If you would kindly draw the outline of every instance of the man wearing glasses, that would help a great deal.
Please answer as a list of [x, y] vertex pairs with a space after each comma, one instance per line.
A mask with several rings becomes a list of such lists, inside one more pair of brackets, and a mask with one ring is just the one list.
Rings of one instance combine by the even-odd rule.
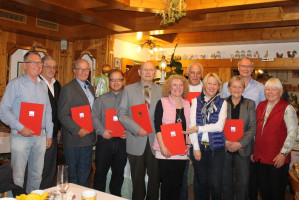
[[42, 80], [47, 84], [48, 88], [48, 94], [52, 110], [53, 133], [53, 137], [52, 146], [46, 150], [44, 162], [44, 167], [42, 177], [42, 181], [39, 189], [45, 189], [51, 187], [55, 174], [56, 170], [57, 150], [57, 142], [58, 144], [57, 135], [61, 135], [61, 126], [57, 116], [58, 101], [61, 88], [60, 83], [54, 78], [56, 71], [57, 67], [56, 62], [51, 56], [44, 56], [42, 59], [43, 66], [42, 71], [40, 75], [41, 80]]
[[[98, 136], [96, 146], [96, 155], [95, 159], [96, 171], [94, 177], [94, 189], [105, 192], [106, 190], [106, 184], [107, 174], [111, 166], [112, 173], [109, 187], [110, 193], [117, 196], [121, 196], [121, 190], [124, 178], [124, 169], [127, 162], [126, 143], [126, 136], [125, 131], [121, 133], [116, 133], [122, 135], [119, 137], [112, 137], [112, 131], [105, 127], [106, 119], [106, 109], [114, 109], [116, 110], [120, 102], [124, 85], [124, 75], [122, 71], [117, 69], [112, 70], [108, 73], [110, 92], [103, 94], [95, 100], [92, 110], [92, 115], [93, 123], [95, 131]], [[119, 121], [116, 115], [112, 117], [114, 121]]]
[[[253, 70], [253, 61], [250, 59], [245, 57], [241, 59], [238, 63], [238, 70], [245, 83], [245, 89], [243, 94], [241, 95], [244, 97], [252, 100], [255, 101], [256, 107], [258, 106], [259, 102], [263, 101], [265, 100], [264, 89], [264, 85], [255, 80], [251, 77]], [[248, 197], [251, 200], [257, 200], [258, 194], [258, 186], [257, 173], [255, 164], [251, 160], [250, 162], [250, 175]], [[228, 90], [228, 82], [224, 83], [223, 88], [221, 92], [221, 97], [226, 98], [231, 95], [230, 94]], [[251, 147], [252, 149], [251, 154], [253, 154], [253, 146], [254, 141], [251, 142]]]
[[91, 108], [93, 104], [94, 100], [94, 90], [87, 79], [89, 75], [90, 71], [90, 67], [88, 62], [84, 59], [80, 59], [75, 62], [73, 69], [75, 76], [73, 80], [61, 88], [58, 106], [58, 118], [60, 121], [62, 126], [61, 141], [63, 145], [65, 157], [66, 165], [68, 166], [68, 170], [69, 182], [77, 184], [84, 186], [88, 186], [88, 178], [90, 173], [92, 160], [92, 147], [95, 137], [94, 133], [80, 127], [72, 118], [71, 112], [71, 108], [76, 107], [87, 105]]
[[[53, 125], [52, 120], [51, 107], [48, 96], [48, 89], [45, 83], [38, 77], [42, 70], [42, 65], [41, 58], [38, 52], [30, 51], [24, 55], [23, 67], [25, 71], [25, 74], [13, 80], [8, 84], [0, 105], [0, 119], [6, 124], [10, 126], [11, 130], [10, 146], [11, 154], [11, 164], [13, 172], [13, 179], [15, 184], [23, 188], [26, 166], [28, 163], [28, 175], [26, 187], [26, 192], [29, 193], [34, 190], [39, 189], [41, 180], [44, 163], [44, 159], [45, 151], [52, 145], [52, 139]], [[37, 133], [25, 126], [19, 121], [21, 105], [22, 102], [39, 104], [43, 104], [43, 111], [41, 128], [41, 132]], [[29, 111], [34, 115], [35, 111]]]

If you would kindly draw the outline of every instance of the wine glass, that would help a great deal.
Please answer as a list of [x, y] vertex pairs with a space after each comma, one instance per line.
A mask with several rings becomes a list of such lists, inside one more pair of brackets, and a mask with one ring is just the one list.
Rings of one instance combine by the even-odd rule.
[[67, 166], [65, 165], [58, 165], [57, 170], [57, 187], [60, 192], [62, 196], [62, 200], [63, 198], [63, 196], [66, 192], [68, 188], [68, 177]]

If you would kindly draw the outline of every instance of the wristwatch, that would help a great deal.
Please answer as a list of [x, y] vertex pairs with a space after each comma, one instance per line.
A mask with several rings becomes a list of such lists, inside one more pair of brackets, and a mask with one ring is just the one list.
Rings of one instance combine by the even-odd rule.
[[286, 157], [288, 154], [289, 153], [280, 153], [282, 154]]

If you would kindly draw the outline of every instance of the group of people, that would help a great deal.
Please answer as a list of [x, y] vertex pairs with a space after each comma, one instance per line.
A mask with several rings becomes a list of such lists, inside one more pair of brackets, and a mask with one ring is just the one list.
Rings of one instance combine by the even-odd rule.
[[[190, 63], [187, 69], [188, 81], [183, 75], [171, 75], [162, 86], [153, 82], [156, 72], [155, 66], [149, 62], [143, 63], [138, 71], [141, 81], [125, 87], [124, 73], [116, 68], [108, 73], [110, 91], [95, 99], [94, 90], [88, 80], [90, 66], [86, 60], [80, 59], [75, 62], [73, 69], [76, 78], [61, 88], [59, 82], [54, 79], [57, 66], [55, 60], [48, 55], [42, 59], [37, 52], [30, 51], [24, 55], [23, 67], [26, 73], [8, 84], [0, 105], [0, 119], [11, 127], [11, 161], [14, 183], [23, 187], [26, 166], [28, 162], [27, 193], [39, 188], [43, 189], [50, 187], [55, 174], [58, 139], [62, 142], [69, 176], [69, 182], [87, 186], [91, 167], [93, 145], [96, 143], [94, 189], [105, 191], [108, 171], [112, 171], [109, 187], [110, 193], [120, 197], [124, 178], [124, 168], [129, 160], [133, 188], [132, 199], [160, 199], [165, 200], [188, 199], [187, 175], [190, 159], [194, 168], [194, 199], [235, 199], [257, 199], [257, 192], [259, 188], [263, 200], [284, 199], [284, 192], [287, 181], [287, 172], [290, 161], [290, 152], [297, 136], [297, 118], [294, 108], [281, 98], [283, 89], [280, 81], [275, 78], [269, 79], [264, 86], [250, 77], [253, 71], [253, 62], [247, 58], [241, 59], [238, 64], [240, 75], [233, 78], [222, 86], [220, 78], [214, 73], [208, 73], [201, 82], [203, 69], [199, 62]], [[44, 104], [41, 135], [37, 136], [30, 129], [19, 122], [19, 118], [21, 102], [26, 102]], [[186, 152], [181, 155], [172, 155], [164, 143], [161, 125], [181, 123], [183, 129]], [[71, 108], [85, 105], [90, 105], [94, 132], [83, 129], [72, 119]], [[153, 132], [148, 132], [133, 120], [131, 106], [147, 104]], [[227, 119], [241, 119], [243, 123], [243, 136], [237, 141], [230, 141], [225, 137], [223, 129]], [[112, 137], [111, 130], [105, 129], [106, 109], [114, 109], [117, 116], [115, 120], [120, 122], [125, 130], [120, 137]], [[185, 99], [189, 92], [202, 92], [191, 103]], [[146, 187], [145, 178], [148, 174], [148, 181]]]

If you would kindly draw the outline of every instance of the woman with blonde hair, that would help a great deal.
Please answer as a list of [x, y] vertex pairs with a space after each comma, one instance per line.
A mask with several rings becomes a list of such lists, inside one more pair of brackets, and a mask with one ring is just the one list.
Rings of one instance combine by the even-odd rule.
[[190, 128], [185, 132], [190, 135], [190, 137], [193, 148], [191, 148], [190, 155], [195, 171], [195, 176], [197, 176], [199, 183], [199, 199], [204, 200], [209, 200], [211, 195], [213, 200], [222, 199], [221, 189], [223, 165], [224, 161], [224, 151], [225, 141], [223, 129], [227, 115], [227, 104], [225, 100], [220, 97], [221, 82], [217, 74], [213, 73], [208, 73], [203, 80], [203, 93], [196, 98], [192, 100], [191, 114], [190, 119]]
[[183, 176], [186, 164], [189, 159], [187, 153], [189, 149], [190, 144], [189, 140], [187, 136], [185, 136], [185, 142], [189, 144], [185, 154], [181, 155], [172, 155], [164, 144], [161, 132], [161, 125], [177, 123], [181, 123], [184, 131], [189, 127], [190, 119], [190, 105], [188, 101], [183, 98], [186, 98], [189, 92], [189, 86], [187, 80], [181, 75], [171, 75], [166, 81], [163, 86], [163, 98], [157, 102], [154, 119], [156, 134], [157, 141], [154, 142], [153, 148], [155, 151], [155, 155], [158, 160], [158, 164], [161, 184], [161, 200], [179, 200], [181, 191]]

